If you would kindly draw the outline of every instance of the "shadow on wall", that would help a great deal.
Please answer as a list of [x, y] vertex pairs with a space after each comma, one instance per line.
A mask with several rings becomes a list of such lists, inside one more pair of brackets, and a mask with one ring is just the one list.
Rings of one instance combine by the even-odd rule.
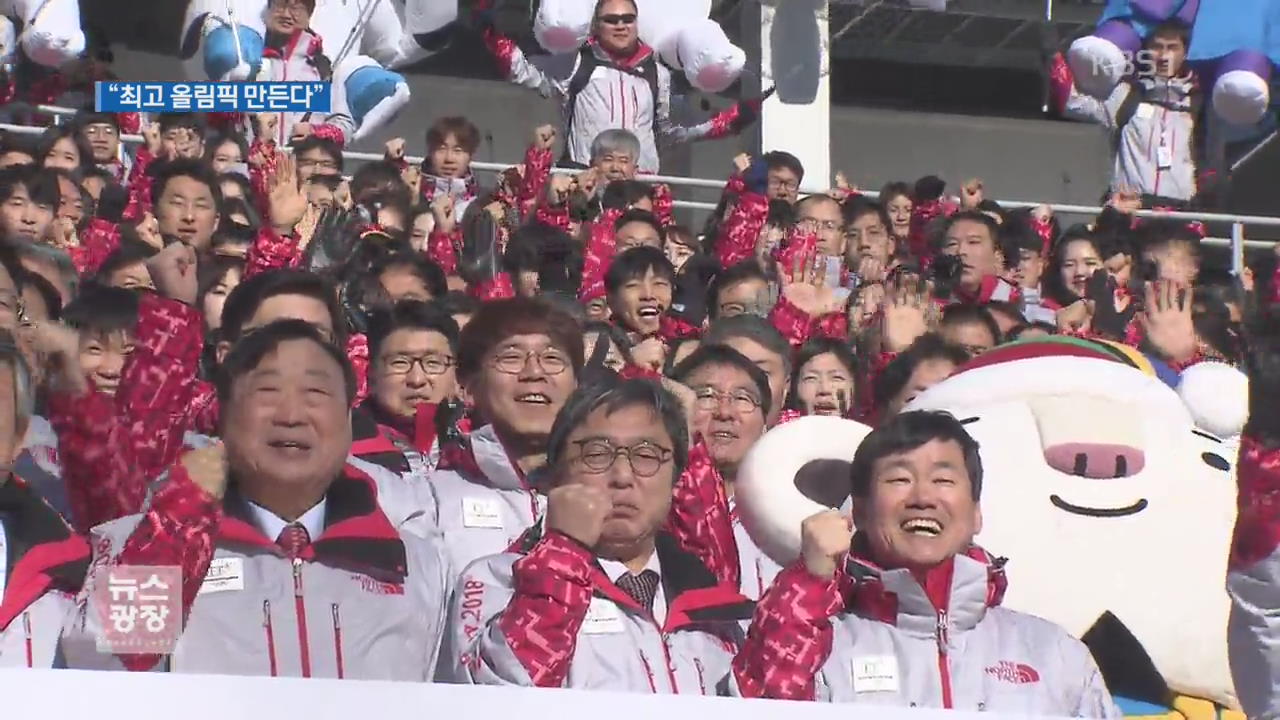
[[822, 48], [824, 43], [817, 18], [817, 12], [825, 4], [824, 0], [785, 0], [777, 4], [770, 32], [771, 62], [770, 70], [780, 102], [791, 104], [808, 104], [816, 98], [822, 70]]

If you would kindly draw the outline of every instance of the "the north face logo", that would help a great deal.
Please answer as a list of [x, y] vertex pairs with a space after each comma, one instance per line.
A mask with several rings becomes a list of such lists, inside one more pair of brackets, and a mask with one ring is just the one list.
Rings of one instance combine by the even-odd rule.
[[1039, 682], [1040, 678], [1038, 671], [1029, 665], [1007, 661], [999, 661], [994, 665], [986, 668], [985, 672], [998, 680], [1015, 684], [1029, 684]]

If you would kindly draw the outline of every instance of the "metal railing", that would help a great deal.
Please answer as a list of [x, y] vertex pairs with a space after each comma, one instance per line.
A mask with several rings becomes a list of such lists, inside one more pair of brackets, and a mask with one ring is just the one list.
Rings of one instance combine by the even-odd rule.
[[[1151, 210], [1138, 210], [1135, 214], [1140, 217], [1159, 218], [1212, 223], [1229, 223], [1231, 227], [1231, 238], [1204, 238], [1207, 245], [1232, 247], [1232, 270], [1238, 274], [1243, 270], [1243, 252], [1245, 247], [1273, 247], [1277, 243], [1269, 241], [1245, 241], [1244, 230], [1246, 226], [1280, 228], [1280, 217], [1198, 212]], [[1088, 215], [1096, 215], [1102, 212], [1103, 206], [1096, 206], [1016, 200], [995, 200], [1004, 209], [1026, 209], [1047, 206], [1057, 213]], [[639, 175], [637, 179], [684, 188], [722, 190], [727, 182], [720, 180], [662, 175]], [[74, 115], [76, 111], [70, 108], [48, 105], [29, 106], [35, 112], [54, 116], [56, 125], [64, 118]], [[470, 166], [475, 170], [497, 174], [509, 169], [514, 164], [473, 161]], [[709, 211], [716, 209], [715, 203], [686, 200], [674, 200], [674, 207], [696, 210]], [[23, 134], [42, 134], [45, 128], [0, 123], [0, 130]], [[344, 159], [360, 161], [376, 161], [384, 159], [380, 153], [343, 151]], [[139, 135], [128, 134], [120, 136], [123, 142], [139, 145], [144, 139]], [[808, 194], [828, 192], [830, 187], [801, 187], [800, 192]], [[874, 199], [879, 197], [879, 192], [859, 190], [860, 195]], [[406, 156], [405, 160], [413, 164], [421, 163], [424, 158], [420, 156]], [[558, 172], [573, 174], [580, 173], [580, 169], [552, 168]]]

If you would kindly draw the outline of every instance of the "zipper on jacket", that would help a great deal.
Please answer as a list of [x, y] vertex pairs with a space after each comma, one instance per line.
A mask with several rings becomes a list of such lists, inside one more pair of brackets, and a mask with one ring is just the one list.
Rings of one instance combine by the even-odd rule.
[[33, 667], [33, 643], [32, 630], [29, 611], [22, 613], [25, 645], [25, 653], [26, 665], [29, 669]]
[[702, 695], [707, 695], [707, 689], [705, 683], [705, 676], [703, 664], [699, 658], [694, 658], [694, 663], [698, 676], [699, 683]]
[[638, 650], [638, 653], [644, 667], [651, 688], [651, 692], [657, 693], [654, 673], [650, 664], [646, 656], [642, 650]]
[[672, 693], [679, 694], [679, 690], [667, 642], [667, 636], [659, 628], [659, 636], [661, 643], [667, 672]]
[[305, 607], [303, 596], [302, 569], [302, 558], [294, 558], [292, 562], [295, 594], [295, 604], [300, 651], [301, 669], [303, 677], [311, 677], [310, 659]]
[[953, 709], [953, 703], [950, 672], [949, 667], [949, 633], [947, 612], [943, 610], [937, 613], [936, 638], [938, 650], [938, 663], [942, 696], [943, 709]]
[[342, 648], [342, 641], [340, 621], [340, 612], [338, 603], [333, 603], [331, 607], [333, 624], [335, 652], [337, 672], [338, 679], [344, 679], [344, 666]]
[[275, 678], [278, 674], [273, 628], [270, 610], [270, 600], [264, 600], [263, 605], [263, 611], [264, 615], [263, 624], [265, 631], [269, 661], [270, 675]]

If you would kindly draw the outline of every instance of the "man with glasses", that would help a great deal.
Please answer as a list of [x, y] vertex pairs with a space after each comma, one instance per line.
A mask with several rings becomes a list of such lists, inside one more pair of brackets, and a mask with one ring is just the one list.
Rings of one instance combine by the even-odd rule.
[[892, 225], [887, 213], [881, 204], [861, 199], [854, 199], [845, 212], [848, 219], [847, 232], [847, 259], [850, 269], [855, 271], [861, 284], [883, 283], [888, 272], [895, 264], [895, 241], [891, 231]]
[[434, 498], [435, 524], [444, 532], [446, 548], [454, 568], [459, 571], [477, 558], [501, 552], [543, 517], [546, 505], [545, 489], [533, 474], [546, 462], [547, 440], [558, 412], [576, 387], [583, 363], [582, 329], [574, 318], [544, 300], [521, 298], [487, 303], [475, 314], [460, 336], [456, 373], [464, 395], [473, 407], [472, 425], [476, 428], [465, 438], [442, 438], [440, 464], [428, 483]]
[[456, 322], [441, 309], [416, 301], [402, 301], [388, 311], [377, 313], [371, 318], [368, 336], [371, 364], [369, 376], [370, 391], [369, 400], [362, 406], [377, 422], [380, 438], [359, 439], [353, 447], [353, 455], [364, 456], [367, 450], [395, 451], [403, 457], [410, 472], [422, 480], [436, 465], [439, 455], [434, 419], [441, 404], [456, 397], [458, 390], [455, 370], [459, 333]]
[[87, 142], [92, 150], [94, 164], [110, 173], [117, 182], [123, 183], [128, 176], [131, 163], [129, 153], [120, 153], [121, 135], [119, 118], [113, 113], [87, 112], [78, 115], [75, 120], [80, 134]]
[[677, 126], [671, 118], [671, 73], [652, 48], [639, 39], [638, 8], [633, 0], [598, 0], [589, 41], [577, 52], [538, 57], [535, 61], [525, 56], [515, 42], [499, 33], [488, 18], [490, 2], [478, 3], [485, 42], [503, 74], [512, 82], [560, 101], [565, 122], [565, 151], [559, 165], [587, 167], [591, 161], [593, 140], [603, 131], [616, 128], [632, 132], [640, 141], [640, 152], [637, 165], [641, 173], [659, 171], [659, 142], [665, 145], [731, 136], [750, 123], [756, 103], [740, 102], [707, 121], [692, 127]]
[[469, 566], [455, 589], [448, 622], [451, 647], [441, 658], [442, 671], [452, 671], [451, 679], [480, 684], [580, 688], [655, 693], [715, 694], [732, 652], [743, 640], [738, 620], [752, 606], [732, 588], [717, 584], [714, 573], [663, 529], [673, 502], [673, 490], [689, 454], [688, 429], [678, 400], [652, 380], [627, 380], [584, 387], [572, 396], [557, 419], [548, 442], [549, 505], [546, 520], [529, 530], [509, 552], [482, 558]]
[[[774, 409], [768, 378], [764, 371], [739, 351], [726, 345], [705, 344], [686, 359], [674, 370], [673, 378], [691, 389], [695, 397], [689, 425], [701, 441], [732, 508], [736, 475], [745, 455], [766, 431], [766, 419]], [[741, 593], [756, 600], [781, 569], [759, 550], [732, 513], [734, 538], [737, 547]]]

